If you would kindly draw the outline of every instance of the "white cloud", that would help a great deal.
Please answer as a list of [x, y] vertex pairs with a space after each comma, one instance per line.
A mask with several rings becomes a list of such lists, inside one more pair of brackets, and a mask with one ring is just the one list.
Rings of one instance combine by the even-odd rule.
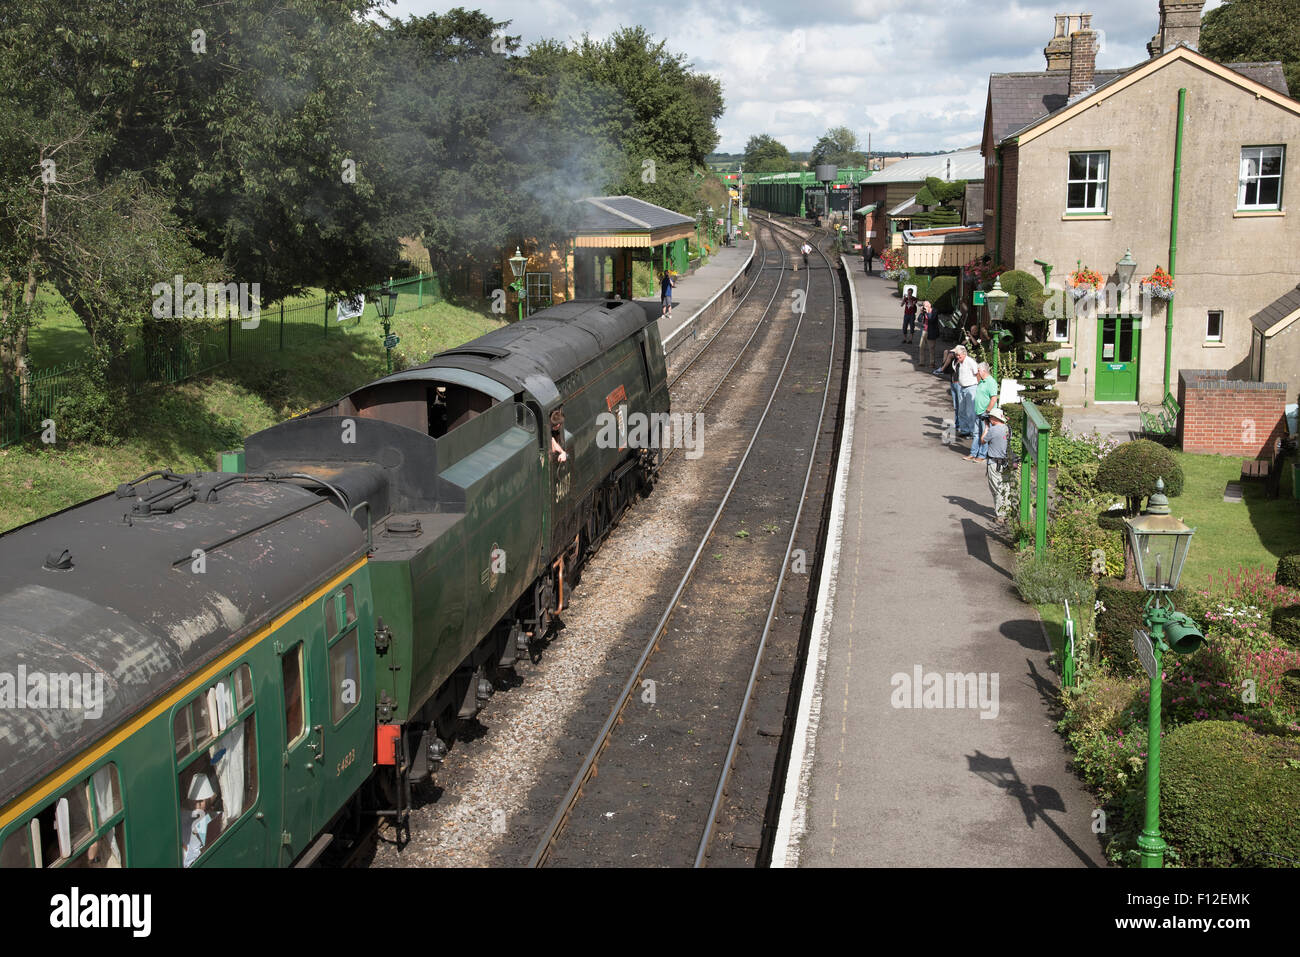
[[[1052, 35], [1054, 14], [1077, 10], [1078, 4], [1061, 0], [869, 0], [820, 0], [797, 4], [779, 0], [725, 4], [693, 0], [673, 5], [650, 5], [609, 0], [451, 0], [394, 0], [386, 10], [395, 16], [443, 13], [457, 5], [479, 9], [496, 19], [512, 21], [510, 33], [522, 35], [525, 44], [543, 38], [573, 39], [586, 32], [601, 38], [624, 26], [642, 25], [723, 84], [727, 111], [718, 124], [722, 151], [739, 152], [750, 135], [768, 132], [794, 151], [809, 149], [829, 126], [847, 125], [865, 142], [870, 131], [874, 149], [928, 151], [978, 144], [989, 73], [1044, 69], [1042, 49]], [[1093, 26], [1104, 34], [1096, 65], [1102, 69], [1130, 66], [1146, 58], [1145, 44], [1158, 27], [1158, 0], [1092, 0]], [[1207, 12], [1223, 0], [1208, 0]]]

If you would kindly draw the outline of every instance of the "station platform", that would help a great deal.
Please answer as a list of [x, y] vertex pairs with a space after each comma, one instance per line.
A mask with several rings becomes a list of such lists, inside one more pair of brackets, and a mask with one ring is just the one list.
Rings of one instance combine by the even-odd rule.
[[[667, 352], [677, 339], [688, 334], [709, 308], [721, 298], [720, 294], [730, 288], [749, 265], [754, 254], [755, 244], [753, 240], [739, 240], [735, 245], [719, 247], [711, 256], [708, 263], [687, 276], [679, 277], [674, 292], [674, 304], [671, 316], [659, 319], [660, 333]], [[636, 300], [657, 311], [661, 305], [657, 296], [652, 300]]]
[[[1105, 866], [1100, 835], [1093, 833], [1095, 800], [1068, 767], [1069, 755], [1050, 714], [1059, 679], [1049, 665], [1046, 635], [1034, 609], [1021, 601], [1012, 580], [1013, 554], [997, 523], [983, 465], [964, 460], [970, 440], [944, 444], [944, 421], [953, 419], [947, 381], [913, 365], [918, 345], [901, 344], [901, 308], [893, 283], [864, 274], [860, 257], [845, 256], [857, 313], [845, 427], [823, 574], [772, 866]], [[974, 674], [974, 688], [957, 677]]]

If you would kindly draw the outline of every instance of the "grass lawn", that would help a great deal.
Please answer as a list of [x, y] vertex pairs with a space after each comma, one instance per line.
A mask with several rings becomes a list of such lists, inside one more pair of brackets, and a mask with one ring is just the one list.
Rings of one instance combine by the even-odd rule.
[[1192, 540], [1182, 579], [1183, 586], [1204, 587], [1212, 574], [1236, 571], [1239, 566], [1256, 567], [1264, 565], [1272, 572], [1280, 556], [1300, 550], [1300, 505], [1293, 496], [1289, 461], [1282, 478], [1280, 497], [1273, 501], [1266, 500], [1262, 483], [1245, 483], [1243, 503], [1223, 502], [1223, 493], [1227, 482], [1240, 480], [1241, 457], [1198, 455], [1174, 452], [1184, 472], [1185, 486], [1182, 496], [1170, 499], [1172, 514], [1198, 530]]
[[[369, 312], [360, 324], [350, 323], [306, 346], [238, 359], [194, 380], [144, 393], [135, 399], [135, 420], [130, 438], [117, 446], [45, 446], [35, 439], [0, 450], [0, 532], [102, 493], [147, 471], [169, 467], [180, 472], [215, 468], [220, 451], [241, 447], [243, 437], [305, 410], [322, 404], [384, 374], [385, 359], [380, 328]], [[398, 350], [411, 364], [423, 363], [431, 354], [460, 344], [501, 326], [502, 322], [443, 302], [396, 315], [392, 330], [402, 337]]]

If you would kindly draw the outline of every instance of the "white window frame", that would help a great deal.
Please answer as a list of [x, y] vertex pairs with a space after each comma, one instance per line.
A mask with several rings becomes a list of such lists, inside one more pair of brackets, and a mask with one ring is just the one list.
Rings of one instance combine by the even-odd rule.
[[[1103, 214], [1108, 212], [1110, 156], [1109, 151], [1071, 151], [1067, 158], [1067, 183], [1066, 206], [1067, 214]], [[1098, 187], [1095, 205], [1071, 206], [1070, 187], [1077, 184], [1084, 184], [1085, 198], [1090, 183]], [[1075, 156], [1086, 157], [1084, 178], [1080, 179], [1071, 178], [1070, 164]], [[1097, 157], [1105, 158], [1098, 162]]]
[[[1237, 205], [1238, 210], [1280, 210], [1282, 205], [1285, 165], [1285, 146], [1281, 145], [1243, 147], [1241, 150]], [[1247, 203], [1247, 191], [1253, 183], [1256, 188], [1256, 201], [1259, 197], [1259, 186], [1265, 180], [1277, 180], [1277, 201], [1270, 203]], [[1262, 173], [1263, 163], [1267, 155], [1275, 154], [1278, 159], [1278, 171], [1276, 175]], [[1252, 160], [1256, 163], [1256, 172], [1251, 173], [1248, 166]]]
[[1051, 332], [1051, 340], [1058, 342], [1070, 342], [1070, 320], [1069, 316], [1063, 316], [1053, 320]]
[[[527, 309], [529, 316], [535, 311], [533, 303], [543, 298], [549, 300], [549, 304], [554, 304], [553, 277], [551, 271], [525, 272], [525, 293], [528, 304]], [[545, 287], [545, 295], [541, 295], [541, 289]]]
[[[1205, 338], [1206, 342], [1223, 342], [1224, 320], [1224, 310], [1208, 310]], [[1219, 330], [1217, 335], [1211, 335], [1210, 328], [1211, 318], [1218, 315], [1218, 324]]]

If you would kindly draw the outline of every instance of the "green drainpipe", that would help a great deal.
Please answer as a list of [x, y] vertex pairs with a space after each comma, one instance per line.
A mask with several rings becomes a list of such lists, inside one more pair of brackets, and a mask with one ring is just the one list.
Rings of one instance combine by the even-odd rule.
[[[1178, 111], [1173, 176], [1173, 190], [1169, 253], [1169, 273], [1172, 279], [1175, 275], [1181, 179], [1181, 163], [1187, 88], [1180, 88], [1178, 96]], [[1172, 341], [1174, 322], [1172, 300], [1168, 300], [1166, 308], [1164, 381], [1164, 395], [1170, 394], [1170, 386], [1172, 355]]]

